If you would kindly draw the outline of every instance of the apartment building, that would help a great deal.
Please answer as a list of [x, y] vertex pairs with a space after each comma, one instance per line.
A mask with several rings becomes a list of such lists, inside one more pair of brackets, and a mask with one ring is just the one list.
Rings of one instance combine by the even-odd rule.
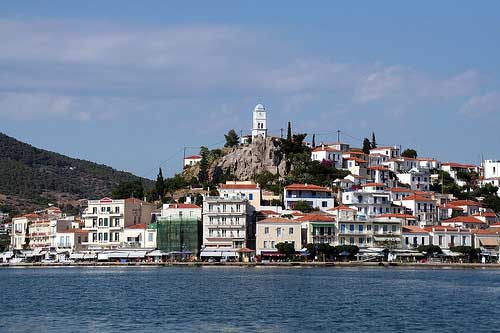
[[277, 254], [276, 244], [281, 243], [290, 243], [294, 245], [295, 251], [300, 251], [302, 245], [301, 242], [301, 222], [296, 220], [276, 217], [272, 218], [268, 218], [256, 222], [256, 254], [265, 257]]
[[293, 210], [297, 202], [302, 201], [306, 203], [313, 208], [317, 208], [323, 211], [327, 210], [334, 207], [334, 198], [331, 190], [325, 187], [315, 185], [305, 184], [292, 184], [284, 187], [284, 203], [285, 209]]

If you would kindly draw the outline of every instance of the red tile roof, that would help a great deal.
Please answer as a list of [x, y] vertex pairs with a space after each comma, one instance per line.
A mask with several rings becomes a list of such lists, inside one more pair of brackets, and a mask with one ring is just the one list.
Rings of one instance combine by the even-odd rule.
[[434, 231], [449, 232], [458, 232], [460, 229], [460, 232], [471, 232], [471, 229], [458, 228], [445, 226], [428, 226], [430, 227], [425, 227], [424, 229], [430, 232]]
[[384, 166], [378, 165], [374, 166], [367, 167], [369, 168], [367, 169], [373, 170], [388, 171], [389, 171], [389, 168]]
[[315, 148], [311, 151], [314, 152], [324, 151], [333, 152], [340, 152], [342, 151], [334, 148], [326, 147], [322, 147], [320, 146]]
[[296, 223], [299, 221], [297, 220], [289, 219], [277, 217], [270, 217], [272, 218], [268, 218], [258, 221], [256, 222], [258, 223]]
[[408, 192], [412, 193], [414, 191], [408, 188], [399, 187], [395, 187], [393, 188], [389, 188], [388, 191], [393, 192], [398, 192], [396, 193], [404, 192]]
[[449, 203], [450, 205], [459, 206], [474, 206], [481, 207], [482, 205], [482, 204], [476, 201], [468, 200], [456, 200]]
[[125, 227], [128, 229], [147, 229], [147, 225], [143, 223], [144, 224], [137, 224]]
[[310, 191], [327, 192], [331, 192], [331, 190], [325, 187], [320, 186], [316, 185], [304, 184], [292, 184], [285, 187], [286, 190], [299, 190]]
[[325, 215], [317, 214], [309, 214], [307, 215], [306, 215], [297, 219], [296, 220], [296, 221], [303, 222], [332, 222], [336, 220], [333, 217]]
[[185, 160], [194, 159], [201, 159], [202, 157], [197, 155], [193, 155], [193, 156], [186, 157], [184, 158]]
[[355, 211], [356, 209], [351, 208], [345, 205], [339, 205], [339, 206], [332, 208], [328, 209], [328, 211], [339, 211], [343, 210], [345, 211], [350, 210]]
[[405, 196], [407, 197], [402, 198], [402, 200], [407, 201], [413, 200], [418, 201], [424, 201], [431, 202], [435, 200], [433, 200], [423, 196], [411, 195], [409, 196]]
[[427, 234], [428, 232], [428, 231], [424, 229], [417, 226], [406, 226], [402, 227], [402, 229], [403, 232], [412, 233], [423, 233]]
[[472, 168], [476, 168], [476, 166], [471, 164], [464, 164], [452, 162], [446, 162], [441, 164], [443, 165], [441, 166], [449, 166], [453, 168], [464, 168], [468, 169]]
[[356, 157], [348, 157], [350, 158], [345, 158], [345, 160], [352, 160], [358, 163], [366, 163], [368, 162], [364, 160]]
[[473, 214], [473, 216], [477, 216], [492, 217], [497, 217], [496, 213], [492, 212], [479, 212], [481, 213], [477, 213]]
[[455, 217], [441, 222], [443, 223], [471, 223], [480, 224], [484, 224], [486, 223], [472, 216], [459, 216]]
[[382, 183], [365, 183], [367, 184], [363, 184], [360, 186], [365, 187], [382, 187], [386, 185]]

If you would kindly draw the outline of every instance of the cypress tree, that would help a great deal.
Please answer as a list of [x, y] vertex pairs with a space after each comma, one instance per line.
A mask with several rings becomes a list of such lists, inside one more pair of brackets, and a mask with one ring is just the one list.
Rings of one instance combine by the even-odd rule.
[[157, 176], [155, 187], [156, 194], [158, 199], [161, 200], [163, 197], [165, 193], [165, 183], [161, 167], [159, 168], [159, 172]]

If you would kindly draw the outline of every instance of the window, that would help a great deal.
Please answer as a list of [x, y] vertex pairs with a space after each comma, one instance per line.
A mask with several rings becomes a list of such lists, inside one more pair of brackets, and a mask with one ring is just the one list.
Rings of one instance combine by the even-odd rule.
[[438, 245], [441, 246], [442, 246], [442, 237], [444, 237], [440, 235], [438, 238]]
[[293, 227], [290, 227], [289, 229], [289, 233], [291, 236], [294, 232]]
[[264, 248], [268, 248], [269, 244], [269, 242], [268, 241], [264, 241], [264, 245], [263, 246]]
[[362, 226], [364, 225], [360, 224], [358, 226], [358, 230], [360, 233], [363, 232], [364, 227]]
[[398, 231], [397, 230], [397, 226], [396, 225], [392, 225], [391, 231], [394, 232]]
[[98, 240], [101, 241], [102, 241], [102, 233], [98, 233]]
[[408, 245], [409, 243], [409, 237], [405, 237], [405, 244]]
[[355, 228], [355, 225], [354, 224], [350, 224], [349, 228], [350, 232], [354, 232]]
[[388, 230], [388, 226], [387, 225], [383, 225], [383, 232], [387, 232]]
[[117, 206], [115, 208], [115, 213], [119, 213], [120, 212], [120, 208], [121, 207]]
[[264, 230], [264, 234], [269, 234], [269, 227], [265, 227]]
[[108, 218], [104, 218], [104, 226], [107, 227], [108, 225]]
[[322, 207], [324, 208], [328, 207], [328, 202], [326, 201], [322, 201]]
[[378, 232], [379, 230], [379, 226], [378, 225], [374, 225], [374, 232]]
[[117, 242], [119, 242], [119, 233], [117, 232], [116, 231], [114, 241]]
[[354, 237], [350, 237], [349, 240], [350, 244], [353, 245], [354, 243]]
[[93, 227], [97, 227], [97, 218], [94, 218], [93, 221], [93, 225], [92, 223]]
[[103, 234], [104, 238], [104, 241], [108, 241], [108, 233], [107, 232]]
[[271, 241], [271, 248], [273, 248], [274, 250], [275, 246], [275, 242], [273, 241]]
[[425, 237], [421, 237], [421, 244], [424, 245], [425, 245]]
[[154, 240], [154, 234], [155, 233], [152, 232], [148, 233], [148, 240], [149, 242], [153, 242]]
[[102, 226], [103, 226], [103, 219], [101, 218], [99, 218], [99, 224], [97, 225]]
[[341, 232], [345, 232], [346, 228], [346, 225], [345, 224], [341, 224]]
[[371, 225], [367, 225], [367, 231], [371, 231], [372, 230], [372, 226]]
[[364, 242], [364, 239], [361, 237], [358, 238], [358, 243], [361, 244], [365, 243]]
[[249, 195], [249, 200], [253, 200], [253, 195], [251, 192]]
[[227, 233], [227, 232], [224, 228], [222, 231], [222, 237], [226, 237]]
[[282, 235], [282, 228], [277, 227], [279, 228], [276, 229], [276, 233], [277, 237], [281, 237]]
[[467, 240], [466, 236], [462, 236], [462, 245], [466, 245], [467, 242], [465, 241]]

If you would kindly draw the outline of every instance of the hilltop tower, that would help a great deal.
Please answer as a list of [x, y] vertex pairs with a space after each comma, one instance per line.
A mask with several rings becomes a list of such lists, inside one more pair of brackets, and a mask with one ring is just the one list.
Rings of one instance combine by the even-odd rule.
[[253, 113], [253, 120], [252, 139], [254, 139], [258, 136], [262, 136], [264, 138], [268, 137], [267, 136], [267, 127], [266, 110], [262, 104], [259, 104], [255, 106]]

